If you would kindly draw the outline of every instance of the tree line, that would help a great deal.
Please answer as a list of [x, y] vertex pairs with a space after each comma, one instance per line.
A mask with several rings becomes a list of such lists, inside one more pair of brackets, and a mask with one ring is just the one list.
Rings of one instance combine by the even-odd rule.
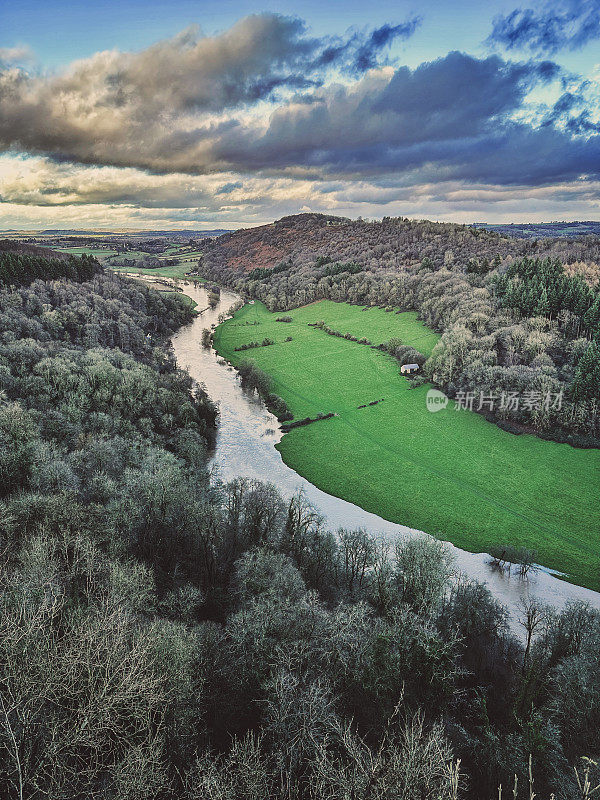
[[[0, 286], [20, 286], [27, 285], [37, 279], [49, 279], [66, 278], [72, 281], [83, 282], [91, 279], [100, 269], [97, 260], [91, 256], [85, 255], [78, 257], [70, 255], [66, 258], [50, 257], [46, 254], [42, 255], [32, 254], [26, 251], [3, 250], [0, 245]], [[34, 250], [44, 252], [42, 248], [30, 248]], [[5, 246], [8, 240], [4, 241]]]

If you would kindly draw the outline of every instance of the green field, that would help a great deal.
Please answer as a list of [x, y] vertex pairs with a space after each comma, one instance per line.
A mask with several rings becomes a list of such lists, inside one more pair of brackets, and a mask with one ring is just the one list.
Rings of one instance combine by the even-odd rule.
[[140, 250], [128, 250], [124, 251], [120, 251], [117, 255], [118, 258], [133, 259], [140, 259], [145, 257], [149, 255], [148, 252]]
[[184, 305], [191, 307], [193, 309], [197, 307], [198, 303], [188, 295], [184, 293], [172, 290], [164, 289], [157, 289], [161, 294], [178, 297], [182, 301]]
[[[157, 277], [163, 277], [177, 279], [191, 279], [187, 275], [192, 266], [188, 263], [154, 268], [145, 268], [107, 265], [112, 270], [119, 272], [152, 276]], [[194, 276], [193, 280], [202, 282], [205, 280]]]
[[51, 249], [77, 256], [85, 254], [91, 255], [100, 260], [116, 255], [117, 255], [117, 251], [113, 249], [107, 248], [79, 247], [55, 247]]
[[173, 250], [169, 249], [167, 252], [159, 257], [168, 259], [177, 257], [182, 259], [191, 260], [197, 260], [202, 255], [202, 251], [195, 250], [193, 251], [187, 251], [184, 249], [177, 248]]
[[[287, 464], [326, 492], [353, 502], [388, 519], [448, 539], [463, 549], [486, 552], [495, 545], [510, 544], [534, 548], [542, 565], [568, 573], [571, 580], [596, 589], [600, 588], [600, 503], [600, 451], [580, 450], [527, 435], [516, 436], [503, 431], [477, 414], [455, 408], [452, 402], [443, 410], [433, 414], [426, 409], [427, 386], [412, 389], [393, 358], [368, 346], [328, 335], [306, 324], [322, 319], [332, 328], [380, 343], [395, 335], [428, 355], [439, 338], [416, 319], [414, 312], [399, 314], [324, 301], [288, 312], [294, 322], [282, 323], [260, 303], [249, 304], [215, 330], [216, 351], [235, 364], [249, 358], [273, 377], [274, 391], [283, 397], [296, 418], [334, 412], [340, 416], [290, 431], [277, 446]], [[276, 345], [234, 353], [238, 345], [270, 337]], [[378, 405], [361, 409], [356, 406], [383, 398]]]

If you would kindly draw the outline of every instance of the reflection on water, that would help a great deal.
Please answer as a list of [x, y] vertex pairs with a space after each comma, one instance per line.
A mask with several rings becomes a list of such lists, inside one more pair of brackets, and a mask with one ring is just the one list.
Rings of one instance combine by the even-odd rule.
[[[281, 437], [277, 421], [264, 407], [260, 400], [242, 390], [235, 370], [221, 361], [219, 365], [215, 352], [201, 347], [202, 329], [217, 324], [218, 315], [226, 311], [239, 297], [223, 289], [220, 302], [215, 309], [205, 311], [192, 323], [178, 332], [172, 340], [177, 360], [198, 382], [203, 384], [211, 398], [219, 404], [220, 414], [217, 441], [213, 459], [213, 468], [217, 477], [224, 481], [240, 476], [269, 481], [276, 485], [284, 496], [289, 497], [299, 489], [303, 489], [307, 497], [325, 516], [329, 527], [334, 530], [340, 527], [362, 528], [389, 537], [410, 534], [412, 529], [385, 520], [350, 503], [325, 493], [300, 476], [284, 463], [274, 446]], [[507, 606], [514, 619], [521, 598], [529, 595], [537, 597], [559, 609], [569, 600], [584, 600], [600, 609], [600, 594], [562, 581], [541, 570], [524, 580], [517, 575], [499, 572], [490, 567], [487, 554], [473, 554], [451, 546], [460, 569], [470, 577], [486, 582], [494, 595]], [[198, 285], [186, 284], [183, 289], [203, 309], [207, 307], [206, 291]]]

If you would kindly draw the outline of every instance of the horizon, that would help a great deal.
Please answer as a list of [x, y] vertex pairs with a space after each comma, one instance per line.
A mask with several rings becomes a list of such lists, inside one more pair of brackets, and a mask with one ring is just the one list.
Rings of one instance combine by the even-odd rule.
[[375, 219], [400, 216], [463, 224], [537, 224], [550, 221], [600, 221], [600, 10], [594, 0], [539, 0], [520, 6], [513, 0], [497, 0], [490, 9], [470, 0], [451, 3], [401, 1], [391, 12], [383, 3], [366, 9], [354, 0], [328, 4], [263, 1], [258, 11], [245, 0], [224, 4], [178, 0], [166, 9], [158, 0], [108, 0], [83, 9], [71, 0], [33, 0], [1, 11], [0, 61], [0, 230], [84, 229], [89, 230], [235, 229], [260, 226], [287, 215], [309, 212]]
[[[90, 233], [95, 234], [114, 234], [121, 233], [125, 234], [140, 233], [205, 233], [214, 231], [233, 232], [247, 228], [268, 226], [287, 217], [311, 213], [327, 215], [323, 212], [299, 212], [266, 222], [258, 222], [253, 224], [243, 225], [236, 228], [192, 228], [188, 226], [176, 228], [151, 228], [115, 227], [58, 228], [50, 226], [35, 228], [0, 228], [0, 233], [16, 233], [20, 234], [31, 233], [43, 233], [62, 234], [69, 233], [73, 235]], [[404, 218], [414, 222], [430, 222], [438, 224], [457, 224], [472, 227], [477, 225], [504, 226], [517, 226], [533, 225], [537, 226], [550, 225], [571, 225], [600, 224], [600, 218], [596, 220], [588, 219], [563, 220], [559, 219], [550, 219], [531, 222], [517, 219], [505, 222], [492, 223], [484, 220], [474, 220], [461, 223], [456, 223], [451, 220], [434, 219], [404, 215], [390, 218]], [[361, 220], [366, 223], [381, 223], [383, 218], [370, 218]], [[349, 220], [354, 222], [359, 220], [358, 216]], [[332, 214], [327, 216], [338, 216], [343, 219], [343, 215]]]

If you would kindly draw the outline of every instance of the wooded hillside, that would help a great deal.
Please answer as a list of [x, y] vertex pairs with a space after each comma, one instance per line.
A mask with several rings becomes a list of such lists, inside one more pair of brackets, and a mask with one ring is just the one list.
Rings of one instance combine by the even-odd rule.
[[426, 324], [443, 335], [424, 367], [424, 374], [451, 397], [470, 395], [475, 400], [482, 396], [561, 397], [557, 405], [507, 404], [488, 414], [513, 432], [529, 431], [582, 446], [600, 445], [600, 305], [599, 288], [600, 238], [524, 240], [510, 239], [488, 231], [459, 225], [391, 218], [375, 223], [304, 214], [258, 228], [232, 233], [214, 240], [201, 261], [200, 273], [263, 301], [271, 311], [288, 309], [322, 299], [382, 307], [389, 311], [415, 310]]
[[64, 277], [74, 281], [80, 282], [88, 280], [101, 271], [101, 267], [95, 258], [85, 255], [78, 257], [45, 248], [4, 239], [0, 241], [0, 285], [9, 286], [17, 286], [26, 285], [37, 279], [47, 280]]
[[434, 270], [449, 265], [466, 266], [470, 259], [493, 260], [497, 255], [503, 262], [525, 256], [560, 258], [564, 264], [600, 264], [600, 237], [525, 239], [510, 238], [488, 230], [450, 223], [439, 223], [401, 218], [385, 218], [380, 222], [368, 222], [318, 214], [307, 213], [283, 218], [271, 224], [229, 233], [207, 242], [202, 266], [216, 279], [219, 274], [232, 280], [237, 273], [240, 277], [256, 268], [272, 268], [284, 261], [301, 273], [311, 268], [319, 258], [342, 263], [359, 263], [364, 270], [392, 272], [418, 267], [424, 259], [429, 259]]

